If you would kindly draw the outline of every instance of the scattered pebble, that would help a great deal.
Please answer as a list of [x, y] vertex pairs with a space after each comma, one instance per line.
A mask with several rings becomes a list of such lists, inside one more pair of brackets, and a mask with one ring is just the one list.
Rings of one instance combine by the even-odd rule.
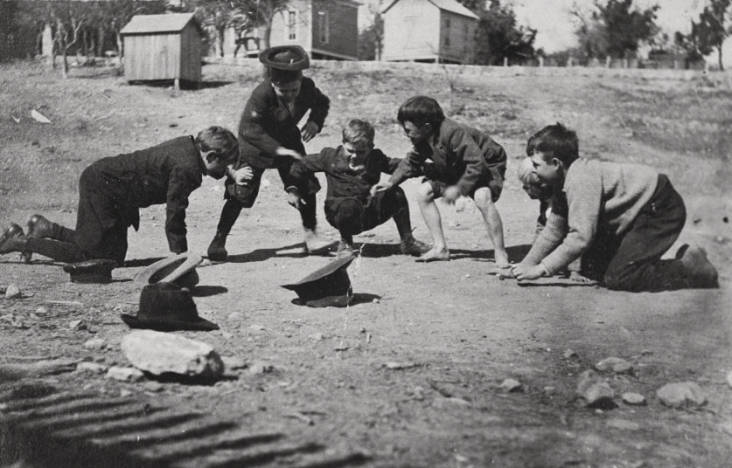
[[553, 392], [557, 389], [553, 386], [545, 386], [543, 389], [544, 393], [550, 394], [555, 393]]
[[101, 364], [90, 362], [82, 362], [77, 365], [76, 370], [79, 372], [84, 372], [98, 374], [104, 374], [107, 370], [107, 366]]
[[372, 303], [378, 304], [379, 302], [380, 304], [380, 299], [378, 298], [374, 298], [372, 301]]
[[448, 406], [461, 406], [466, 407], [471, 406], [470, 402], [462, 398], [456, 397], [444, 397], [442, 398], [438, 398], [434, 400], [434, 403], [437, 407], [442, 408]]
[[576, 391], [579, 396], [585, 399], [587, 408], [610, 409], [617, 407], [613, 399], [615, 395], [614, 391], [607, 382], [606, 380], [600, 378], [598, 374], [592, 370], [586, 370], [580, 374]]
[[70, 322], [68, 326], [70, 330], [75, 331], [79, 331], [87, 329], [87, 327], [83, 320], [74, 320]]
[[620, 396], [623, 402], [629, 405], [646, 405], [646, 400], [644, 396], [638, 393], [632, 392], [625, 392]]
[[727, 373], [726, 380], [729, 386], [732, 387], [732, 371], [731, 371]]
[[127, 389], [121, 389], [120, 392], [120, 397], [127, 397], [132, 395], [133, 393], [133, 392]]
[[153, 381], [149, 381], [144, 383], [144, 388], [146, 391], [155, 392], [159, 392], [163, 390], [164, 386], [158, 382]]
[[225, 369], [234, 370], [247, 368], [248, 366], [246, 362], [243, 358], [236, 356], [222, 356], [222, 360], [224, 364]]
[[47, 308], [43, 306], [41, 306], [36, 309], [35, 314], [39, 316], [44, 316], [48, 315], [48, 311], [49, 312]]
[[563, 354], [563, 357], [566, 359], [578, 358], [578, 355], [574, 350], [570, 349], [566, 349]]
[[636, 431], [640, 429], [640, 425], [639, 424], [629, 420], [614, 418], [607, 420], [606, 425], [609, 427], [615, 428], [620, 430], [631, 431]]
[[260, 375], [274, 372], [274, 366], [268, 363], [262, 362], [255, 362], [248, 366], [248, 370], [249, 374], [254, 375]]
[[5, 293], [5, 298], [8, 299], [13, 299], [22, 297], [22, 294], [20, 290], [17, 285], [13, 284], [11, 284], [6, 288]]
[[414, 399], [420, 401], [424, 400], [424, 388], [420, 386], [415, 386], [415, 387], [412, 392], [412, 395]]
[[135, 368], [130, 367], [126, 367], [112, 366], [107, 372], [105, 378], [110, 379], [126, 382], [136, 382], [141, 380], [144, 378], [144, 374], [139, 370]]
[[420, 364], [413, 362], [387, 362], [383, 364], [383, 368], [384, 367], [391, 370], [401, 370], [413, 368], [418, 367]]
[[633, 365], [629, 362], [621, 358], [613, 357], [609, 357], [600, 361], [595, 365], [595, 369], [602, 372], [611, 371], [618, 374], [628, 373], [632, 373]]
[[318, 333], [320, 332], [309, 335], [309, 337], [310, 339], [316, 341], [321, 341], [325, 339], [325, 337], [323, 333]]
[[657, 390], [656, 394], [660, 401], [665, 405], [674, 408], [693, 408], [701, 406], [705, 404], [707, 400], [700, 386], [694, 382], [679, 382], [675, 383], [670, 383], [663, 386]]
[[500, 384], [499, 388], [506, 392], [521, 392], [523, 389], [523, 385], [517, 380], [511, 378], [507, 378]]
[[101, 350], [105, 348], [106, 347], [106, 343], [103, 339], [99, 338], [92, 338], [84, 343], [83, 346], [85, 349], [92, 350]]

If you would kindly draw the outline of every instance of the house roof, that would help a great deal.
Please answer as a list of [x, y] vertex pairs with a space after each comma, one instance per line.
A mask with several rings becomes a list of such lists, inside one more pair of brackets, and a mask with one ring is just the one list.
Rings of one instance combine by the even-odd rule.
[[168, 14], [144, 15], [136, 15], [130, 21], [121, 31], [121, 35], [142, 34], [149, 34], [179, 32], [182, 31], [192, 20], [200, 32], [200, 27], [195, 19], [193, 13], [170, 13]]
[[[480, 19], [477, 15], [456, 0], [426, 0], [441, 10], [448, 11], [463, 16], [469, 17], [475, 19]], [[393, 0], [381, 13], [384, 14], [400, 0]]]

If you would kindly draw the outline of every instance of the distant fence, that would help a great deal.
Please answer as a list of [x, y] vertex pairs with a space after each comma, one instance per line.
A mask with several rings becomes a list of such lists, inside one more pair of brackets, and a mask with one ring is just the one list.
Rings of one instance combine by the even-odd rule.
[[[369, 72], [390, 70], [395, 71], [412, 71], [420, 73], [431, 72], [447, 72], [454, 76], [490, 76], [494, 77], [523, 76], [548, 76], [567, 77], [580, 76], [603, 77], [644, 77], [650, 79], [690, 80], [705, 75], [713, 77], [715, 81], [723, 81], [732, 87], [732, 71], [718, 72], [708, 72], [702, 69], [633, 68], [610, 68], [590, 66], [574, 66], [568, 67], [546, 66], [542, 67], [534, 66], [498, 66], [464, 65], [406, 62], [362, 61], [311, 60], [314, 69], [360, 71]], [[208, 57], [203, 59], [208, 63], [230, 64], [260, 70], [262, 66], [256, 58]]]

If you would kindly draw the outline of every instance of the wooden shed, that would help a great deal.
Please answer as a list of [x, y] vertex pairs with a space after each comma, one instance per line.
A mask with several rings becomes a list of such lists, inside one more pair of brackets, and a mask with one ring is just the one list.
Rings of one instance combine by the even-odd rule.
[[192, 13], [181, 13], [177, 14], [141, 15], [134, 16], [131, 20], [121, 31], [123, 37], [125, 78], [129, 81], [146, 80], [174, 80], [177, 88], [181, 81], [197, 83], [201, 81], [202, 30]]
[[479, 17], [456, 0], [392, 0], [382, 12], [384, 23], [384, 38], [382, 59], [388, 61], [417, 61], [455, 63], [471, 63], [474, 53], [474, 37]]

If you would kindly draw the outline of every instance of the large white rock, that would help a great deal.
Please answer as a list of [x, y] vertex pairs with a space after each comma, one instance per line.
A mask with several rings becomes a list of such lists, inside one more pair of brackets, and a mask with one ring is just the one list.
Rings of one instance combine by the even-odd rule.
[[656, 394], [659, 399], [664, 405], [675, 408], [692, 408], [704, 405], [707, 401], [706, 397], [700, 386], [694, 382], [678, 382], [667, 384], [658, 389]]
[[155, 375], [174, 374], [190, 378], [215, 379], [221, 376], [224, 370], [224, 365], [220, 356], [210, 345], [174, 334], [147, 330], [132, 331], [122, 339], [121, 346], [123, 352], [129, 361], [137, 368]]

